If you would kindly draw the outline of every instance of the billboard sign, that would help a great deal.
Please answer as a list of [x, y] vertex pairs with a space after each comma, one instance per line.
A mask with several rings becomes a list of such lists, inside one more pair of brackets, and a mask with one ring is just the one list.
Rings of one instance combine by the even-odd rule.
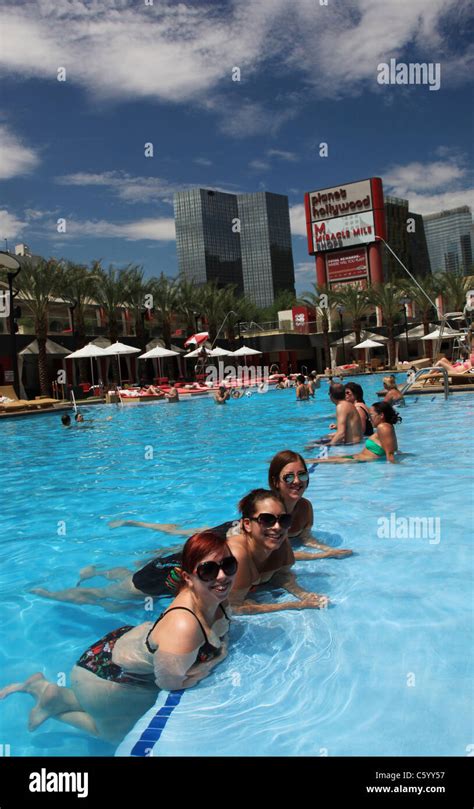
[[367, 278], [368, 274], [368, 265], [366, 248], [362, 248], [334, 253], [326, 257], [327, 276], [329, 284], [336, 282], [350, 280], [357, 278]]
[[308, 245], [308, 252], [312, 255], [376, 242], [377, 237], [385, 238], [385, 214], [382, 182], [380, 178], [372, 178], [364, 180], [305, 193], [305, 205]]
[[370, 243], [375, 241], [374, 213], [371, 211], [366, 213], [362, 213], [325, 220], [312, 222], [313, 253], [336, 249], [341, 249], [356, 245]]
[[372, 210], [374, 206], [370, 180], [357, 182], [313, 192], [309, 194], [311, 221], [318, 221], [324, 219], [330, 219], [359, 212]]

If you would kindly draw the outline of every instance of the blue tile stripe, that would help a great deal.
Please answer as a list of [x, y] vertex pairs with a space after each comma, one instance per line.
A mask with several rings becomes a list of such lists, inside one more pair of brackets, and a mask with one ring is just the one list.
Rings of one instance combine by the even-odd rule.
[[184, 689], [178, 691], [170, 692], [164, 705], [160, 707], [147, 726], [130, 752], [130, 756], [147, 756], [153, 747], [158, 741], [171, 715], [180, 702]]

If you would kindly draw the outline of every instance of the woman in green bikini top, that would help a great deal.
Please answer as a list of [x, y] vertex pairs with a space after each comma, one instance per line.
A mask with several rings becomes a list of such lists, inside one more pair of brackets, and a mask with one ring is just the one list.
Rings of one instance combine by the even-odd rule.
[[307, 463], [336, 463], [359, 462], [367, 462], [385, 459], [391, 463], [396, 463], [395, 454], [398, 450], [397, 440], [394, 425], [402, 421], [400, 416], [388, 402], [376, 402], [370, 408], [370, 417], [375, 430], [374, 435], [366, 439], [365, 448], [359, 453], [352, 455], [337, 456], [325, 458], [305, 459]]

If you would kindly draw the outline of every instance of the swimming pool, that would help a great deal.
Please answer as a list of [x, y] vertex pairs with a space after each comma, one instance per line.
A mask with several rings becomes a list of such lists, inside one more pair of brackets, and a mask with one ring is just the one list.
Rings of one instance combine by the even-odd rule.
[[[445, 402], [443, 396], [410, 398], [397, 431], [400, 448], [407, 453], [400, 464], [317, 465], [307, 490], [315, 511], [315, 534], [327, 543], [355, 549], [354, 557], [297, 563], [296, 571], [304, 588], [329, 595], [331, 608], [234, 618], [229, 657], [193, 691], [193, 705], [200, 699], [198, 736], [183, 701], [183, 721], [174, 724], [174, 754], [222, 755], [464, 755], [473, 738], [469, 701], [472, 676], [472, 459], [468, 437], [472, 428], [473, 398], [459, 394]], [[76, 584], [79, 569], [87, 564], [132, 566], [148, 551], [173, 544], [165, 534], [134, 528], [109, 529], [108, 520], [126, 518], [199, 526], [216, 524], [234, 516], [236, 501], [251, 488], [265, 484], [269, 458], [284, 447], [302, 451], [307, 440], [325, 432], [334, 412], [323, 383], [315, 401], [295, 403], [293, 390], [271, 391], [216, 407], [212, 399], [201, 399], [172, 407], [162, 403], [126, 407], [96, 406], [84, 411], [95, 429], [62, 428], [57, 415], [6, 421], [0, 425], [2, 457], [1, 566], [2, 626], [0, 661], [3, 685], [42, 670], [48, 678], [61, 683], [84, 648], [116, 626], [151, 619], [141, 603], [112, 614], [93, 606], [82, 607], [44, 600], [28, 592], [34, 585], [58, 589]], [[15, 694], [0, 704], [1, 743], [10, 745], [11, 756], [112, 755], [113, 748], [51, 719], [31, 735], [25, 728], [32, 698]], [[390, 529], [382, 520], [415, 517], [433, 518], [424, 537], [403, 538], [403, 520]], [[367, 403], [373, 402], [382, 377], [363, 378]]]

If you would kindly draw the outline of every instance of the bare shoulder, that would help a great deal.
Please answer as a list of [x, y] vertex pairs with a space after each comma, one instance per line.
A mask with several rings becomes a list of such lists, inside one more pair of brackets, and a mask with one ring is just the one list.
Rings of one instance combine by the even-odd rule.
[[247, 539], [244, 534], [239, 533], [232, 536], [228, 536], [226, 540], [227, 544], [231, 550], [233, 554], [238, 560], [242, 560], [248, 556], [248, 546]]
[[202, 643], [203, 637], [203, 633], [199, 623], [195, 615], [185, 609], [172, 609], [164, 614], [163, 617], [155, 627], [150, 637], [153, 645], [158, 646], [164, 651], [172, 652], [178, 654], [185, 654], [190, 652], [197, 648]]

